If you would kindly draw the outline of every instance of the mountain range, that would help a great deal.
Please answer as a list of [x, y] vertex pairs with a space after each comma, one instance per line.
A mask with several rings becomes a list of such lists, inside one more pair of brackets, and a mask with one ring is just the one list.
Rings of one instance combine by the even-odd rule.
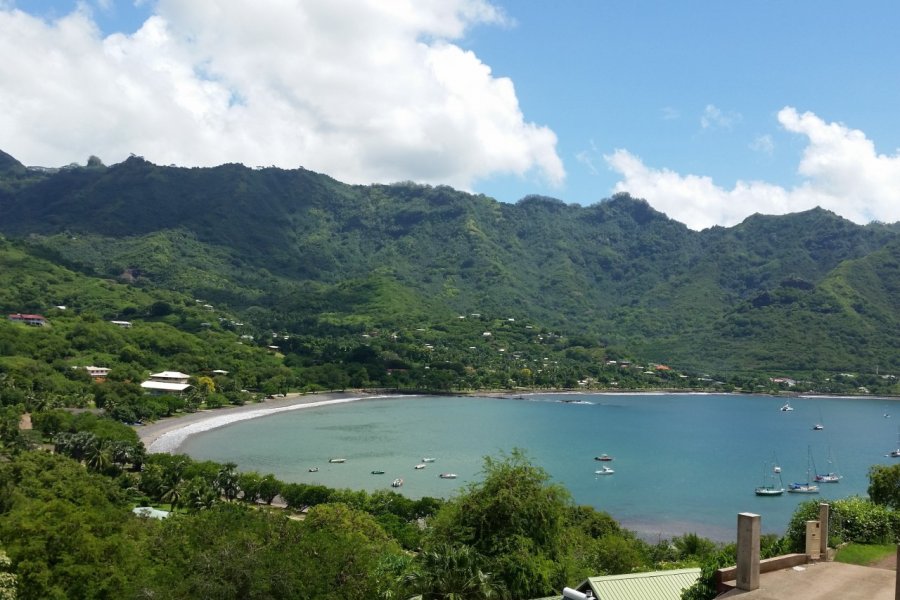
[[445, 187], [402, 182], [390, 185], [348, 185], [306, 169], [248, 168], [236, 163], [201, 169], [154, 165], [137, 155], [108, 168], [92, 156], [87, 165], [50, 169], [30, 168], [0, 151], [0, 232], [37, 256], [89, 276], [123, 281], [133, 286], [174, 290], [225, 307], [261, 327], [293, 332], [363, 332], [401, 329], [477, 313], [535, 323], [568, 337], [574, 345], [604, 349], [607, 355], [664, 363], [699, 372], [796, 373], [857, 371], [889, 373], [900, 369], [900, 224], [857, 225], [821, 208], [780, 216], [753, 215], [736, 226], [693, 231], [652, 208], [647, 202], [622, 193], [590, 206], [571, 205], [549, 197], [529, 196], [512, 205]]

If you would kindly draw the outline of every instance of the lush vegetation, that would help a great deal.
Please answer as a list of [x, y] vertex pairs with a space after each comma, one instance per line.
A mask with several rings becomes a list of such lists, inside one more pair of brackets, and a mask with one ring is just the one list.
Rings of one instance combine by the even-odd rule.
[[[162, 168], [135, 157], [108, 168], [98, 161], [49, 173], [30, 172], [6, 154], [0, 173], [0, 231], [24, 242], [28, 253], [98, 278], [119, 278], [135, 291], [174, 290], [227, 311], [259, 332], [275, 331], [294, 340], [287, 349], [298, 366], [313, 367], [310, 378], [342, 380], [332, 372], [355, 348], [370, 346], [383, 360], [358, 362], [374, 385], [391, 383], [372, 375], [393, 361], [392, 373], [415, 371], [428, 344], [447, 348], [439, 359], [463, 369], [486, 358], [466, 354], [485, 331], [512, 318], [568, 348], [582, 348], [593, 355], [664, 364], [745, 388], [761, 375], [794, 376], [806, 388], [838, 392], [897, 391], [897, 380], [881, 378], [899, 371], [900, 233], [895, 225], [857, 226], [821, 209], [778, 217], [755, 216], [734, 227], [692, 232], [643, 203], [622, 194], [587, 208], [531, 196], [513, 205], [447, 188], [415, 185], [348, 186], [308, 170], [250, 169], [235, 164], [209, 169]], [[449, 372], [422, 382], [422, 373], [412, 373], [404, 384], [478, 386], [486, 381], [459, 381]], [[35, 303], [46, 309], [49, 298], [38, 288], [2, 303], [10, 311]], [[504, 369], [500, 377], [487, 377], [487, 384], [530, 383], [529, 377], [504, 377], [515, 370]], [[479, 321], [450, 324], [459, 316], [483, 315]], [[838, 381], [837, 373], [852, 373], [857, 381]], [[363, 372], [354, 365], [354, 374], [349, 379], [360, 383]], [[581, 360], [575, 376], [588, 376]]]

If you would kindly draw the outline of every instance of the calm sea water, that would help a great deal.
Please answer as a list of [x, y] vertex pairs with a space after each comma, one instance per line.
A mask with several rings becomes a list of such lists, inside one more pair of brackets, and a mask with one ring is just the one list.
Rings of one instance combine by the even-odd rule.
[[[305, 409], [233, 424], [188, 438], [179, 450], [197, 458], [236, 462], [241, 469], [274, 474], [284, 480], [366, 490], [387, 489], [396, 476], [405, 479], [400, 492], [411, 497], [431, 496], [450, 497], [469, 482], [480, 481], [483, 457], [520, 448], [570, 491], [575, 501], [607, 511], [624, 525], [649, 539], [693, 532], [722, 541], [734, 539], [737, 512], [760, 513], [764, 532], [783, 533], [798, 502], [813, 498], [824, 500], [866, 494], [869, 466], [893, 463], [885, 454], [897, 447], [900, 405], [884, 399], [792, 398], [793, 412], [779, 411], [784, 399], [760, 396], [659, 394], [655, 395], [577, 395], [530, 395], [521, 400], [454, 397], [397, 398]], [[772, 499], [753, 495], [774, 460], [781, 464], [784, 483], [806, 480], [810, 455], [819, 472], [837, 471], [844, 477], [838, 484], [821, 484], [819, 496], [787, 494]], [[594, 475], [603, 464], [614, 467], [614, 475]], [[615, 457], [612, 463], [601, 463], [593, 458], [603, 452]], [[425, 457], [436, 458], [424, 470], [413, 469]], [[458, 480], [439, 479], [440, 472], [456, 472]], [[344, 464], [329, 464], [331, 457], [347, 458]], [[824, 423], [824, 431], [811, 429], [818, 422]], [[385, 475], [371, 475], [373, 469], [385, 470]]]

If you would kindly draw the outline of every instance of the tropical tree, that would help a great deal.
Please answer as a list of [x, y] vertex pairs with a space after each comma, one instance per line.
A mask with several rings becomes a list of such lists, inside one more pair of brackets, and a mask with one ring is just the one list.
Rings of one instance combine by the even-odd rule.
[[260, 481], [258, 490], [259, 498], [267, 504], [271, 504], [275, 497], [281, 492], [282, 484], [273, 474], [266, 474]]
[[498, 459], [484, 458], [483, 481], [469, 485], [464, 492], [441, 508], [433, 520], [426, 544], [426, 551], [447, 547], [468, 546], [485, 559], [483, 570], [491, 573], [511, 598], [534, 597], [553, 593], [565, 584], [564, 557], [568, 550], [565, 533], [571, 502], [568, 492], [557, 484], [551, 484], [547, 471], [531, 464], [522, 450], [516, 449]]
[[413, 590], [422, 595], [423, 600], [479, 600], [493, 598], [499, 595], [499, 589], [489, 574], [481, 570], [485, 560], [470, 547], [445, 545], [441, 544], [419, 554], [416, 558], [412, 572], [407, 575], [405, 581]]
[[199, 477], [195, 477], [184, 484], [184, 494], [183, 505], [191, 511], [196, 511], [209, 509], [219, 501], [219, 495], [216, 489], [205, 480]]
[[215, 488], [229, 501], [234, 500], [240, 491], [239, 481], [240, 481], [238, 473], [236, 471], [237, 465], [232, 462], [228, 462], [221, 467], [215, 478], [214, 483]]
[[869, 477], [868, 495], [873, 502], [896, 509], [900, 509], [900, 464], [888, 465], [875, 465], [871, 466], [868, 473]]

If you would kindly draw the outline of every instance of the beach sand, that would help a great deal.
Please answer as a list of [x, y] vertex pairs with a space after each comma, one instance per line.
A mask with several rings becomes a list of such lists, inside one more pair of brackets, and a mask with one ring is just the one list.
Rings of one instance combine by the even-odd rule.
[[153, 423], [136, 426], [135, 429], [148, 452], [175, 452], [188, 436], [243, 420], [267, 416], [281, 412], [371, 399], [397, 397], [395, 395], [377, 394], [356, 391], [303, 394], [293, 394], [247, 405], [200, 411], [162, 419]]

